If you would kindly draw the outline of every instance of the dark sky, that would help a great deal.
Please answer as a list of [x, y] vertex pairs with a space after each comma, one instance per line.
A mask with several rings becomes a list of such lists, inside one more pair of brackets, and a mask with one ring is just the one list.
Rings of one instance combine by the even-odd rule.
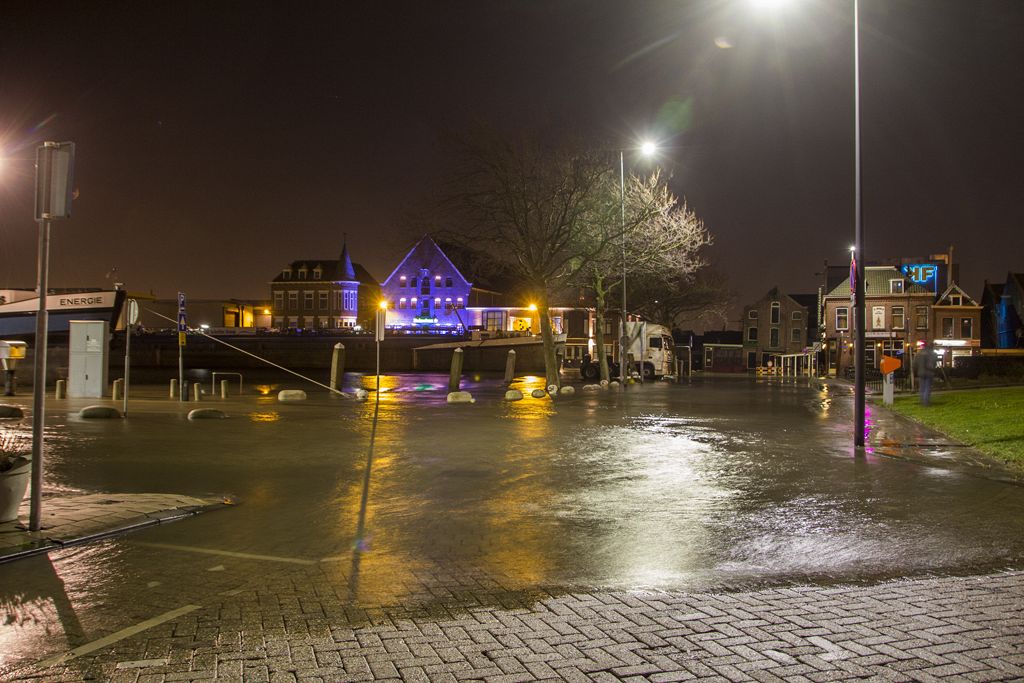
[[[382, 279], [410, 241], [410, 213], [423, 204], [444, 164], [439, 133], [487, 120], [505, 127], [544, 125], [592, 131], [626, 147], [649, 135], [667, 146], [661, 162], [716, 238], [711, 257], [746, 302], [777, 284], [787, 291], [814, 291], [823, 260], [844, 263], [853, 232], [853, 0], [539, 1], [262, 3], [49, 3], [6, 1], [0, 26], [0, 147], [9, 158], [0, 171], [0, 287], [34, 285], [36, 232], [32, 217], [32, 156], [41, 139], [77, 142], [75, 216], [53, 228], [52, 285], [103, 286], [112, 266], [130, 288], [169, 297], [182, 288], [192, 297], [263, 297], [269, 280], [288, 260], [336, 256], [347, 231], [351, 254]], [[955, 244], [963, 286], [978, 297], [983, 280], [1024, 268], [1024, 5], [1020, 0], [862, 0], [862, 43], [864, 194], [867, 259], [934, 253]]]

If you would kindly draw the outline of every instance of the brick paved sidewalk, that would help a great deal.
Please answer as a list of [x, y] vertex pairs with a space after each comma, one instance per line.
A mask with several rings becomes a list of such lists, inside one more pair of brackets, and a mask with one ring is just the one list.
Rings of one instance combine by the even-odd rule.
[[441, 599], [430, 609], [411, 610], [403, 606], [368, 608], [348, 603], [336, 576], [320, 565], [279, 576], [257, 590], [230, 591], [219, 605], [183, 607], [152, 628], [51, 666], [22, 669], [15, 680], [105, 680], [139, 683], [197, 680], [240, 681], [543, 681], [827, 681], [860, 679], [890, 681], [975, 681], [1024, 680], [1024, 572], [1014, 571], [980, 576], [915, 579], [852, 587], [795, 587], [731, 593], [596, 592], [549, 596], [509, 595], [502, 606], [455, 608]]

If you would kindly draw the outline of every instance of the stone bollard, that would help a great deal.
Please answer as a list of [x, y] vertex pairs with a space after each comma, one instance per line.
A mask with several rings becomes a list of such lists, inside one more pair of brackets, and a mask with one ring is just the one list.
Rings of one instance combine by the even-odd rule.
[[59, 400], [66, 398], [66, 380], [61, 379], [56, 381], [55, 398]]
[[469, 392], [461, 391], [452, 391], [447, 396], [447, 403], [451, 404], [454, 403], [473, 403], [476, 401]]
[[534, 398], [543, 398], [547, 396], [547, 392], [543, 389], [537, 389], [532, 390], [531, 395]]
[[513, 380], [515, 372], [516, 356], [516, 352], [514, 349], [510, 349], [507, 354], [504, 379], [504, 383], [507, 385], [511, 384]]
[[511, 389], [507, 390], [504, 397], [506, 401], [518, 401], [523, 399], [523, 395], [521, 391], [517, 389]]
[[122, 400], [123, 396], [123, 390], [124, 382], [123, 378], [117, 378], [112, 383], [112, 400], [117, 401]]
[[343, 378], [345, 362], [345, 347], [341, 342], [335, 344], [333, 351], [330, 380], [330, 386], [332, 390], [340, 390], [343, 383]]
[[221, 380], [220, 387], [220, 396], [222, 399], [228, 397], [228, 382], [230, 381], [226, 380]]
[[170, 382], [169, 398], [176, 400], [180, 398], [179, 394], [178, 383], [178, 379], [171, 379]]
[[194, 382], [192, 386], [193, 392], [193, 400], [197, 402], [201, 400], [201, 396], [202, 390], [201, 386], [199, 382]]
[[453, 353], [450, 370], [449, 387], [449, 392], [456, 392], [460, 391], [460, 387], [463, 364], [463, 350], [460, 348], [456, 348]]

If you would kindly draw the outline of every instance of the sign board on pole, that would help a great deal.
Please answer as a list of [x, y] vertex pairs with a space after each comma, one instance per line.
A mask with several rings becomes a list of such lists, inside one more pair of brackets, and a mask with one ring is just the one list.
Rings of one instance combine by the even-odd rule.
[[46, 142], [37, 149], [36, 173], [35, 214], [36, 221], [70, 218], [73, 190], [73, 174], [75, 147], [73, 142]]
[[186, 333], [188, 329], [187, 327], [186, 308], [186, 298], [184, 292], [178, 292], [178, 334], [179, 346], [185, 346]]
[[383, 340], [386, 322], [386, 318], [387, 310], [384, 308], [378, 308], [377, 310], [375, 336], [375, 340], [379, 342]]
[[137, 324], [139, 317], [139, 306], [137, 300], [133, 299], [128, 299], [127, 304], [128, 305], [127, 312], [126, 321], [128, 325], [133, 325]]

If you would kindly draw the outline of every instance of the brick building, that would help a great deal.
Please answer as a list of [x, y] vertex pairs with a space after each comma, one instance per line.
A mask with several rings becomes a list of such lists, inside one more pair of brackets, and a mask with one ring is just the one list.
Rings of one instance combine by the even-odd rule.
[[808, 346], [809, 328], [813, 333], [816, 316], [812, 316], [807, 306], [782, 292], [775, 286], [757, 302], [743, 307], [743, 344], [745, 364], [748, 369], [771, 364], [777, 366], [781, 356], [803, 353]]

